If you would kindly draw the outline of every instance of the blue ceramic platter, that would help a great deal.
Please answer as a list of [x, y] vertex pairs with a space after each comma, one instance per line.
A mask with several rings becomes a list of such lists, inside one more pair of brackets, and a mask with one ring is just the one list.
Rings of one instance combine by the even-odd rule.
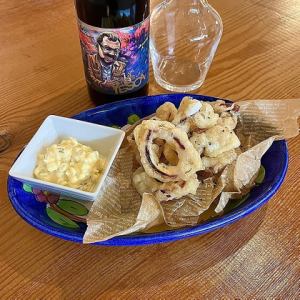
[[[95, 244], [98, 245], [125, 246], [131, 246], [162, 243], [169, 242], [195, 236], [212, 231], [230, 224], [248, 215], [268, 201], [275, 193], [279, 188], [285, 177], [288, 165], [288, 153], [287, 146], [285, 141], [276, 141], [263, 157], [262, 163], [265, 168], [266, 172], [264, 181], [259, 185], [254, 187], [246, 201], [222, 216], [217, 217], [193, 227], [156, 233], [139, 234], [117, 237], [107, 241]], [[46, 204], [37, 200], [42, 197], [47, 197], [47, 193], [41, 194], [43, 192], [34, 190], [18, 181], [9, 176], [7, 187], [9, 197], [13, 206], [16, 211], [25, 221], [41, 231], [59, 238], [75, 242], [82, 243], [83, 236], [86, 226], [82, 223], [69, 223], [64, 220], [58, 220], [61, 222], [54, 222], [47, 213]], [[169, 94], [144, 97], [107, 104], [88, 110], [73, 117], [77, 119], [109, 126], [125, 126], [128, 122], [128, 118], [134, 114], [142, 118], [155, 112], [156, 108], [166, 101], [172, 102], [177, 106], [186, 94]], [[198, 95], [192, 95], [194, 98], [205, 101], [213, 101], [217, 98]], [[62, 204], [69, 209], [74, 209], [74, 205], [68, 205], [69, 202], [62, 199]], [[75, 203], [75, 209], [79, 207], [80, 212], [84, 211], [80, 205]], [[74, 214], [79, 214], [77, 209]]]

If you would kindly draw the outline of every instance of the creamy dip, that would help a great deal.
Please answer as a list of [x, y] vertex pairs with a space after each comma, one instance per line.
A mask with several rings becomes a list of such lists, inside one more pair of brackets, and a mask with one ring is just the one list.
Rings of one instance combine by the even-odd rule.
[[60, 143], [49, 146], [38, 155], [37, 165], [34, 171], [34, 176], [38, 179], [62, 185], [69, 187], [91, 192], [94, 190], [102, 171], [103, 171], [105, 164], [105, 160], [98, 152], [87, 146], [80, 143], [73, 138], [68, 138], [61, 141]]

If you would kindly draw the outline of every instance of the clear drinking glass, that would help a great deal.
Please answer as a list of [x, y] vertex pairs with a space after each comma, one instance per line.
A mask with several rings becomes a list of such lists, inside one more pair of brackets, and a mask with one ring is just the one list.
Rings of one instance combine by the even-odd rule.
[[154, 9], [151, 16], [150, 46], [151, 56], [155, 79], [159, 85], [168, 90], [176, 92], [187, 92], [199, 88], [203, 83], [222, 35], [223, 28], [222, 21], [218, 13], [208, 4], [206, 0], [165, 0]]

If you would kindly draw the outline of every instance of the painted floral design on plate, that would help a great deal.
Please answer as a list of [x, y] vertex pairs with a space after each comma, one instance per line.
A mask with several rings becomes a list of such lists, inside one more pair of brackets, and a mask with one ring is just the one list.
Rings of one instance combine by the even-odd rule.
[[54, 194], [48, 192], [33, 188], [27, 184], [23, 184], [23, 190], [29, 193], [32, 193], [37, 201], [40, 202], [46, 203], [46, 213], [51, 220], [57, 224], [69, 229], [80, 229], [79, 223], [86, 223], [86, 217], [88, 214], [91, 204], [90, 202], [77, 200], [69, 199], [63, 196]]

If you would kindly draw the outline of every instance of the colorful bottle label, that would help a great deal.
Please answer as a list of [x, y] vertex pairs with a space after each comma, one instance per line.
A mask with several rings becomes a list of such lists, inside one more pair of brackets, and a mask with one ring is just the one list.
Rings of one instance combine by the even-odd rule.
[[91, 26], [79, 20], [78, 19], [79, 33], [81, 46], [86, 78], [88, 82], [94, 89], [107, 94], [124, 94], [131, 93], [141, 88], [147, 84], [149, 79], [149, 17], [142, 22], [133, 26], [122, 28], [113, 28], [105, 29]]

